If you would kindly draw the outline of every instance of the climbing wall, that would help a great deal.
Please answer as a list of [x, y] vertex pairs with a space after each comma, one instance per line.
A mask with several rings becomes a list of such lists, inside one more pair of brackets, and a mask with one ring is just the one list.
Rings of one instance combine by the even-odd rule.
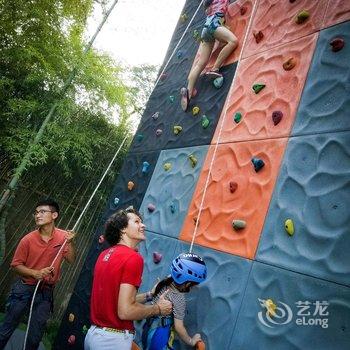
[[[238, 37], [239, 45], [222, 69], [223, 81], [211, 81], [203, 75], [196, 84], [197, 92], [186, 114], [180, 107], [179, 89], [185, 84], [188, 72], [198, 58], [198, 38], [205, 15], [202, 9], [197, 14], [152, 94], [90, 249], [88, 257], [71, 298], [55, 344], [54, 349], [82, 349], [84, 334], [89, 324], [89, 301], [93, 268], [98, 255], [105, 246], [100, 237], [103, 232], [103, 222], [113, 211], [132, 205], [140, 210], [147, 228], [147, 240], [139, 246], [145, 263], [141, 292], [149, 290], [157, 279], [168, 275], [171, 261], [178, 253], [189, 251], [196, 223], [199, 219], [193, 250], [204, 258], [208, 267], [208, 280], [188, 295], [188, 306], [185, 322], [190, 334], [200, 332], [209, 350], [254, 349], [350, 349], [350, 231], [350, 84], [350, 2], [338, 0], [238, 0], [230, 4], [226, 24]], [[173, 51], [200, 2], [196, 0], [187, 0], [170, 44], [165, 62]], [[212, 67], [220, 48], [215, 48], [207, 68]], [[185, 344], [176, 341], [177, 348], [186, 350]], [[141, 330], [142, 322], [136, 322], [137, 331]]]

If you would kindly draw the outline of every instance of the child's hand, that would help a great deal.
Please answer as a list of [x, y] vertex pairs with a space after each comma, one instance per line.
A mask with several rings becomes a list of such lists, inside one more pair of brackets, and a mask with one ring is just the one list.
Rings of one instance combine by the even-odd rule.
[[165, 299], [166, 296], [168, 292], [168, 290], [167, 290], [160, 296], [158, 301], [157, 304], [159, 308], [161, 316], [168, 315], [172, 313], [172, 304], [169, 300]]
[[195, 346], [197, 342], [201, 340], [201, 335], [197, 333], [198, 334], [196, 334], [192, 337], [192, 341], [191, 342], [193, 346]]

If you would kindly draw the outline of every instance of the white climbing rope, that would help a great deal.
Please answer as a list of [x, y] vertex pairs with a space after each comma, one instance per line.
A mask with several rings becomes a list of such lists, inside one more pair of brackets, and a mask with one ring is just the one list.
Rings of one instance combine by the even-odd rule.
[[184, 31], [177, 44], [173, 50], [172, 53], [164, 66], [164, 67], [158, 76], [158, 77], [154, 85], [153, 91], [154, 90], [166, 69], [167, 68], [170, 61], [174, 55], [176, 51], [184, 37], [193, 21], [198, 12], [204, 1], [205, 0], [201, 0], [201, 1], [197, 8], [195, 12]]
[[[127, 139], [126, 135], [123, 140], [118, 149], [114, 155], [108, 166], [94, 190], [85, 206], [77, 220], [73, 226], [72, 231], [76, 230], [82, 218], [96, 193], [111, 167], [117, 156], [122, 148], [124, 144]], [[28, 320], [27, 327], [24, 340], [23, 350], [25, 350], [31, 319], [33, 308], [35, 297], [40, 284], [42, 280], [39, 280], [36, 285], [32, 298], [30, 308]], [[66, 238], [63, 243], [49, 267], [53, 267], [56, 261], [61, 253], [67, 242]]]
[[[226, 118], [227, 112], [229, 105], [225, 102], [224, 113], [223, 117], [221, 121], [219, 132], [215, 145], [208, 172], [200, 204], [197, 217], [196, 216], [195, 226], [193, 234], [189, 251], [192, 252], [195, 239], [197, 234], [200, 218], [203, 208], [204, 201], [209, 183], [211, 173], [213, 165], [216, 155], [223, 128], [224, 123]], [[238, 60], [237, 66], [234, 77], [227, 96], [230, 96], [232, 90], [233, 90], [239, 66], [242, 59], [243, 52], [245, 47], [248, 36], [256, 10], [257, 6], [258, 0], [256, 0], [253, 7], [251, 16], [249, 20], [246, 32], [244, 38], [240, 54]]]

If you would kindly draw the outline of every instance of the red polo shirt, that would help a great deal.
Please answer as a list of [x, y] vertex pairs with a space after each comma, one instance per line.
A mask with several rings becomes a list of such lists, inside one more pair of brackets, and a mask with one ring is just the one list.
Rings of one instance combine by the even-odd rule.
[[[33, 231], [24, 236], [19, 243], [15, 252], [11, 265], [13, 268], [19, 265], [23, 265], [28, 268], [38, 270], [51, 266], [52, 263], [55, 257], [62, 245], [66, 237], [67, 232], [58, 228], [54, 228], [52, 236], [48, 242], [45, 242], [42, 238], [38, 230]], [[56, 261], [54, 265], [54, 271], [53, 275], [47, 277], [43, 280], [49, 284], [54, 284], [58, 281], [60, 274], [60, 267], [63, 259], [71, 249], [70, 244], [66, 244]], [[21, 277], [28, 284], [36, 284], [37, 280], [30, 277]]]
[[129, 247], [122, 245], [116, 245], [102, 252], [97, 260], [94, 271], [94, 275], [91, 299], [91, 323], [100, 327], [106, 327], [124, 330], [134, 330], [133, 321], [120, 320], [117, 313], [120, 284], [124, 283], [132, 285], [137, 288], [140, 286], [143, 269], [143, 257], [139, 254]]

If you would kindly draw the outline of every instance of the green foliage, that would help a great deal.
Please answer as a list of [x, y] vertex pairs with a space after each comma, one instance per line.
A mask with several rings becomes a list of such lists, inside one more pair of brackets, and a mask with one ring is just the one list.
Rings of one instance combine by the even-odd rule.
[[[68, 177], [94, 170], [93, 158], [104, 159], [106, 154], [111, 158], [122, 136], [129, 132], [127, 106], [130, 102], [128, 89], [122, 82], [122, 71], [110, 57], [92, 50], [84, 56], [85, 41], [83, 35], [86, 20], [92, 10], [92, 0], [65, 0], [49, 1], [45, 0], [11, 1], [0, 0], [0, 88], [0, 148], [13, 163], [14, 167], [18, 165], [53, 104], [59, 101], [54, 120], [48, 126], [40, 143], [35, 146], [29, 165], [42, 165], [49, 162], [56, 164], [58, 171], [62, 171]], [[76, 66], [76, 76], [70, 88], [61, 97], [61, 92], [64, 82]]]

